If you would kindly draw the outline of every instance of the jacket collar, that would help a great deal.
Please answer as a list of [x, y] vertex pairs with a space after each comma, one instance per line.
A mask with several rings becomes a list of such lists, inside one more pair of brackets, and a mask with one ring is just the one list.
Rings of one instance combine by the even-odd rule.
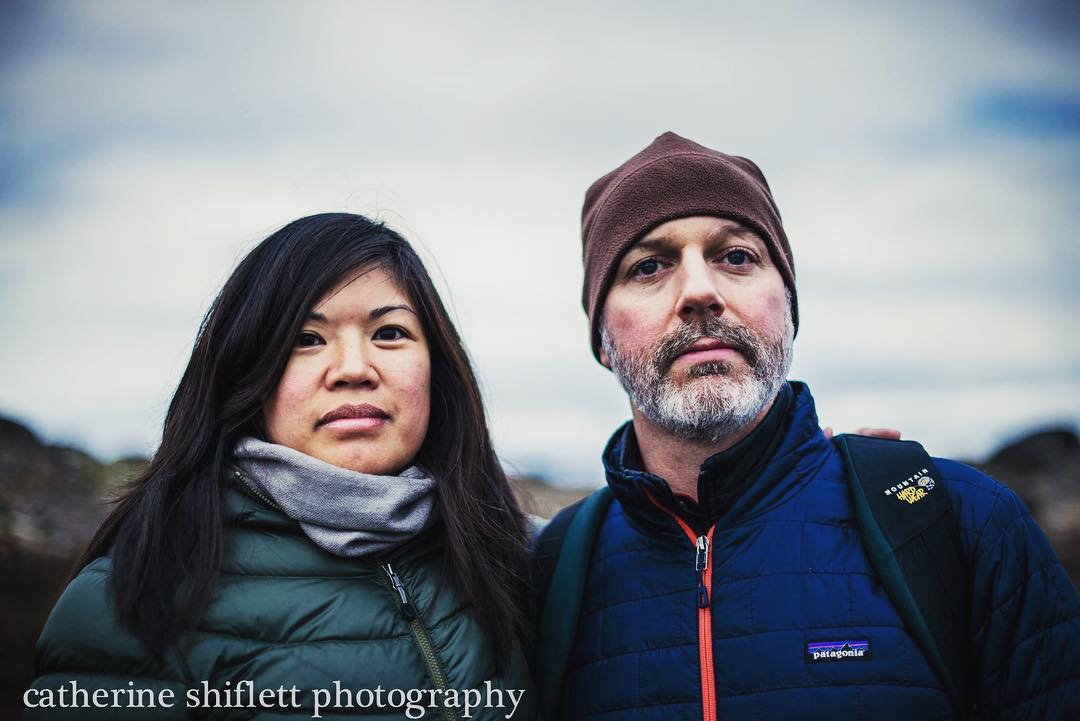
[[[226, 522], [229, 529], [240, 529], [257, 532], [264, 537], [285, 537], [294, 539], [306, 545], [311, 543], [298, 522], [284, 513], [275, 503], [271, 505], [266, 497], [255, 493], [236, 473], [230, 473], [226, 478], [224, 493]], [[440, 513], [436, 512], [418, 535], [394, 549], [382, 555], [380, 560], [395, 561], [415, 560], [445, 546], [445, 526]], [[327, 554], [328, 557], [344, 563], [353, 560]]]
[[[779, 505], [798, 492], [824, 460], [830, 445], [819, 426], [813, 399], [807, 386], [800, 382], [789, 382], [792, 398], [779, 439], [772, 443], [770, 456], [757, 466], [761, 470], [746, 483], [741, 493], [715, 519], [717, 528], [722, 529], [743, 523]], [[688, 514], [663, 478], [642, 470], [632, 423], [628, 422], [615, 432], [604, 451], [603, 458], [608, 483], [632, 525], [642, 532], [651, 535], [673, 536], [682, 540], [683, 534], [671, 517], [656, 507], [648, 498], [649, 493], [668, 509], [685, 518]], [[720, 466], [717, 454], [703, 462], [698, 482], [710, 482]]]

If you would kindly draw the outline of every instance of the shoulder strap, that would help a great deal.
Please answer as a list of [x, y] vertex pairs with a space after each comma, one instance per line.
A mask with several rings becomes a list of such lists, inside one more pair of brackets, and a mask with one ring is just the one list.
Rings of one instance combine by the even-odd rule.
[[557, 705], [561, 694], [566, 668], [576, 633], [588, 570], [596, 535], [613, 497], [609, 487], [605, 486], [559, 512], [538, 536], [534, 550], [535, 580], [541, 606], [536, 655], [535, 672], [543, 719], [557, 719]]
[[840, 435], [834, 439], [846, 461], [857, 523], [865, 550], [885, 589], [909, 631], [916, 639], [963, 719], [971, 716], [975, 698], [974, 671], [967, 625], [970, 602], [970, 570], [960, 544], [958, 525], [943, 480], [923, 446], [913, 441], [897, 441], [854, 435]]

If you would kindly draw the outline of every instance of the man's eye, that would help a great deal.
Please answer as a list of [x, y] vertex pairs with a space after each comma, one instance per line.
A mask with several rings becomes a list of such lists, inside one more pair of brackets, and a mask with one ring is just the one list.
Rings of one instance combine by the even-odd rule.
[[299, 334], [296, 341], [296, 347], [311, 347], [324, 343], [323, 339], [316, 333], [308, 331], [304, 331]]
[[661, 266], [658, 260], [654, 258], [648, 258], [634, 265], [631, 271], [631, 276], [651, 276], [660, 270]]
[[381, 341], [394, 341], [403, 339], [407, 337], [403, 329], [395, 326], [390, 326], [381, 328], [374, 334], [373, 339]]
[[748, 251], [737, 249], [730, 252], [724, 257], [725, 261], [732, 265], [744, 265], [753, 263], [755, 259]]

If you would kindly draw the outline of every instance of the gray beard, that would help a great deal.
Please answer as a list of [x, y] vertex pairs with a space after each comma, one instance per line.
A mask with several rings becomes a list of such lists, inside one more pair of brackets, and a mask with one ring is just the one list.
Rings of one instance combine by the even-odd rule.
[[[722, 317], [712, 317], [684, 324], [664, 337], [652, 352], [622, 353], [613, 345], [605, 327], [601, 324], [601, 343], [616, 376], [626, 391], [633, 406], [653, 423], [678, 438], [693, 442], [714, 444], [746, 426], [774, 400], [785, 380], [791, 365], [794, 330], [789, 305], [783, 332], [779, 337], [762, 338], [746, 327]], [[747, 368], [736, 370], [735, 365], [726, 361], [696, 365], [690, 368], [681, 384], [677, 384], [670, 371], [673, 362], [688, 346], [701, 337], [710, 337], [730, 345], [741, 353], [747, 362]]]

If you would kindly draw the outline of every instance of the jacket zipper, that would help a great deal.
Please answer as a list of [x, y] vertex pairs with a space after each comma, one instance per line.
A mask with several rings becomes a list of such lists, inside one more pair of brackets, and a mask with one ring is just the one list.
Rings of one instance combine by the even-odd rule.
[[267, 505], [279, 511], [284, 512], [280, 505], [257, 489], [243, 474], [238, 471], [234, 471], [234, 479], [240, 481], [245, 490]]
[[717, 721], [716, 702], [715, 677], [713, 653], [711, 607], [712, 566], [710, 562], [712, 541], [716, 525], [711, 526], [705, 535], [697, 535], [684, 520], [663, 505], [646, 490], [649, 500], [661, 510], [675, 520], [695, 548], [695, 570], [698, 574], [698, 591], [697, 596], [698, 618], [698, 637], [703, 713], [703, 721]]
[[[435, 651], [434, 646], [419, 614], [409, 598], [406, 590], [400, 578], [387, 561], [380, 566], [388, 578], [392, 589], [397, 595], [399, 609], [407, 622], [420, 651], [430, 676], [445, 698], [449, 685], [444, 671]], [[261, 492], [237, 470], [234, 475], [252, 495], [281, 512], [281, 506]], [[444, 707], [441, 710], [446, 721], [458, 721], [456, 709]]]
[[[389, 580], [392, 590], [396, 593], [397, 601], [403, 617], [408, 623], [414, 639], [418, 646], [431, 678], [445, 700], [449, 685], [445, 673], [439, 660], [430, 637], [420, 615], [412, 603], [400, 578], [387, 561], [380, 565]], [[458, 721], [456, 709], [444, 706], [440, 710], [447, 721]]]

